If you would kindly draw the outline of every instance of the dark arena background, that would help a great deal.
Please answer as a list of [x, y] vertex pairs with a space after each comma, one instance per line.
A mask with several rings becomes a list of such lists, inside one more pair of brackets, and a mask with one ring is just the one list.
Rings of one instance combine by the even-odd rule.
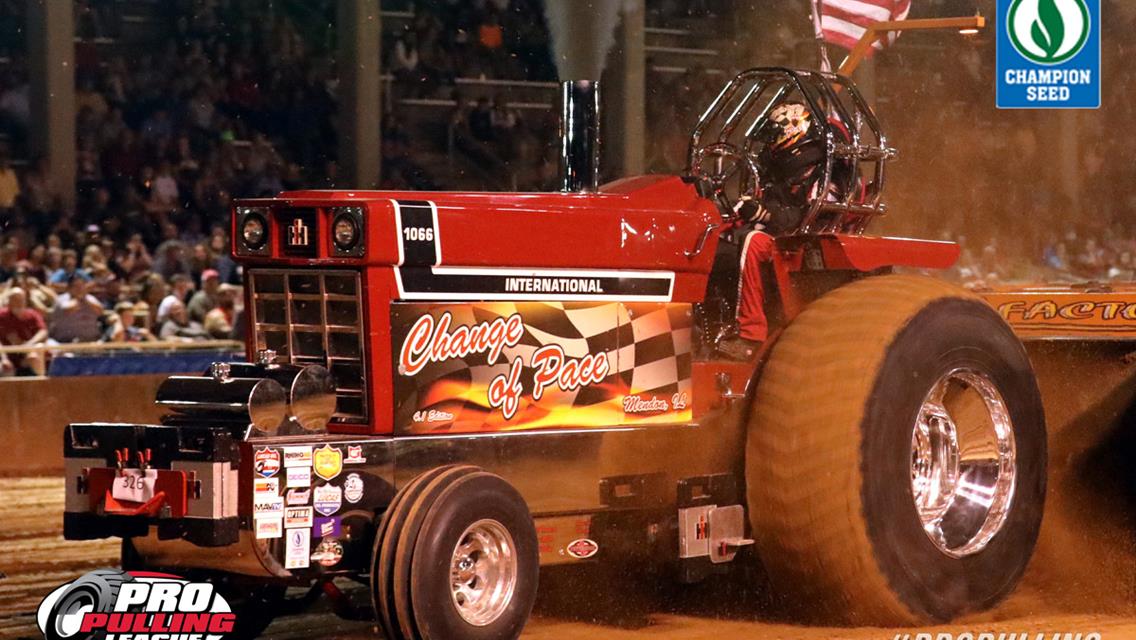
[[[727, 80], [752, 67], [817, 68], [820, 61], [809, 0], [0, 0], [0, 447], [0, 638], [43, 638], [34, 615], [44, 597], [61, 584], [120, 562], [120, 539], [64, 540], [64, 428], [76, 422], [156, 423], [168, 409], [153, 401], [167, 375], [202, 373], [215, 361], [242, 361], [252, 353], [245, 269], [234, 256], [233, 200], [274, 197], [291, 190], [392, 190], [430, 216], [407, 192], [558, 192], [564, 189], [561, 80], [600, 81], [600, 148], [590, 149], [599, 183], [645, 174], [683, 175], [692, 131]], [[1044, 402], [1048, 436], [1048, 484], [1040, 537], [1020, 585], [995, 608], [946, 622], [897, 627], [835, 625], [804, 600], [781, 593], [746, 549], [721, 580], [675, 585], [662, 570], [611, 554], [598, 561], [542, 570], [534, 610], [521, 638], [825, 639], [1056, 638], [1136, 640], [1136, 306], [1124, 307], [1136, 298], [1136, 1], [1101, 0], [1102, 105], [1096, 110], [998, 110], [995, 105], [997, 8], [995, 0], [910, 0], [909, 20], [983, 16], [986, 28], [904, 31], [850, 74], [899, 155], [887, 165], [886, 215], [873, 223], [872, 234], [950, 241], [962, 248], [957, 263], [932, 275], [984, 297], [999, 309], [1025, 342]], [[381, 638], [365, 585], [341, 577], [324, 590], [344, 593], [283, 612], [263, 631], [263, 638]], [[1053, 290], [1080, 307], [1052, 307], [1068, 324], [1041, 327], [1024, 323], [1033, 308], [1013, 297], [1024, 291], [1043, 297]], [[399, 417], [410, 420], [427, 380], [398, 381]], [[573, 491], [572, 469], [534, 469], [548, 493]], [[1124, 323], [1111, 329], [1085, 328], [1098, 302]], [[840, 9], [905, 4], [888, 0], [832, 0]], [[667, 354], [690, 370], [689, 334]], [[835, 69], [849, 50], [831, 38], [824, 48]], [[490, 423], [490, 407], [460, 423], [475, 431]], [[583, 251], [592, 243], [586, 225], [567, 232]], [[473, 233], [445, 241], [475, 247], [490, 240]], [[416, 316], [406, 315], [390, 330], [401, 340]], [[424, 297], [403, 312], [423, 314], [437, 298]], [[524, 239], [535, 246], [569, 241], [540, 235]], [[574, 335], [590, 347], [617, 338]], [[309, 590], [293, 584], [287, 594], [300, 602]], [[587, 190], [590, 164], [573, 178]], [[389, 344], [390, 336], [360, 333], [360, 338]], [[619, 390], [602, 409], [620, 411]], [[671, 324], [690, 332], [689, 314]], [[436, 377], [461, 377], [446, 365]], [[469, 369], [487, 368], [483, 354]]]

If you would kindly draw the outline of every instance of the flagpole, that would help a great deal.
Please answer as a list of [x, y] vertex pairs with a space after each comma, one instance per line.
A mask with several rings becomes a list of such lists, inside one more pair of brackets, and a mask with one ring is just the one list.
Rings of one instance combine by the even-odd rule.
[[810, 0], [811, 13], [820, 62], [821, 71], [826, 72], [831, 72], [832, 68], [828, 55], [827, 45], [824, 39], [821, 17], [821, 11], [820, 7], [822, 0]]

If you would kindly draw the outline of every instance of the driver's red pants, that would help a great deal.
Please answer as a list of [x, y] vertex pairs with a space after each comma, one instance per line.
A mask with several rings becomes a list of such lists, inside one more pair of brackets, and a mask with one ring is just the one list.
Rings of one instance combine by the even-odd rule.
[[763, 231], [752, 231], [746, 236], [742, 246], [737, 313], [740, 337], [751, 341], [763, 341], [767, 339], [768, 325], [763, 306], [764, 296], [761, 275], [761, 262], [771, 262], [774, 248], [773, 237]]

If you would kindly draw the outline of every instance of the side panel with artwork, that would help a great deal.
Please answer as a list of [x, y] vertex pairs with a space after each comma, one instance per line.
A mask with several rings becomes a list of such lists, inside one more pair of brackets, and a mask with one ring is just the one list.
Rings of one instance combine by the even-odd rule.
[[392, 345], [394, 353], [395, 434], [474, 432], [533, 429], [567, 429], [691, 422], [691, 309], [689, 304], [663, 303], [559, 302], [486, 303], [392, 304]]

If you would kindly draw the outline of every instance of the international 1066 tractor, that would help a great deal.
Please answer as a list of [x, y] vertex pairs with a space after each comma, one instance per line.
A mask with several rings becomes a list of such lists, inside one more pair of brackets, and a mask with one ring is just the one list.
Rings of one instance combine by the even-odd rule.
[[[234, 203], [232, 252], [244, 268], [248, 363], [217, 363], [204, 375], [170, 377], [155, 399], [168, 411], [160, 424], [71, 424], [65, 432], [67, 539], [123, 538], [123, 568], [169, 572], [225, 584], [242, 633], [255, 636], [286, 605], [285, 587], [303, 585], [335, 595], [334, 577], [369, 584], [375, 616], [386, 638], [406, 640], [516, 638], [531, 613], [540, 572], [575, 563], [655, 564], [685, 583], [713, 579], [742, 563], [760, 566], [778, 592], [832, 621], [879, 625], [939, 622], [996, 605], [1019, 582], [1038, 536], [1045, 490], [1046, 440], [1041, 400], [1026, 352], [1005, 321], [982, 300], [950, 284], [911, 272], [952, 266], [959, 252], [953, 243], [869, 236], [864, 230], [879, 214], [889, 148], [873, 113], [848, 78], [826, 73], [760, 67], [733, 77], [706, 111], [693, 132], [685, 175], [630, 177], [598, 186], [597, 84], [565, 82], [562, 154], [564, 191], [552, 193], [297, 191]], [[739, 264], [739, 210], [783, 213], [793, 207], [770, 193], [799, 195], [794, 224], [778, 231], [771, 257], [753, 267]], [[770, 333], [750, 357], [725, 357], [720, 346], [735, 335], [741, 270], [755, 268]], [[804, 191], [771, 165], [770, 127], [799, 126], [807, 120], [816, 169]]]

